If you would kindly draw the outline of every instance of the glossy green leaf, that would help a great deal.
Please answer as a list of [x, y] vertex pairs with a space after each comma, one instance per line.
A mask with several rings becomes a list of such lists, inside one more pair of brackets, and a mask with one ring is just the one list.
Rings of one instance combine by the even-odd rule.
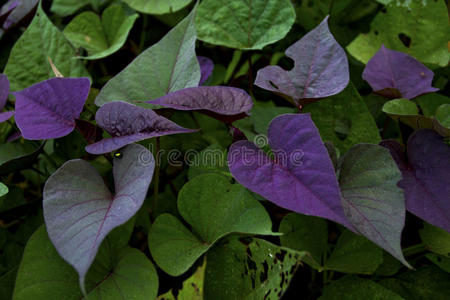
[[383, 43], [387, 48], [407, 53], [424, 63], [436, 64], [442, 66], [448, 65], [450, 54], [447, 48], [448, 37], [450, 34], [450, 28], [448, 25], [448, 17], [446, 5], [444, 0], [425, 1], [419, 0], [411, 0], [407, 6], [401, 3], [394, 2], [387, 5], [383, 10], [379, 11], [377, 15], [371, 23], [369, 33], [361, 33], [347, 48], [350, 54], [364, 63], [367, 63], [372, 56], [378, 51]]
[[411, 267], [403, 256], [401, 248], [401, 234], [405, 224], [405, 202], [403, 192], [396, 184], [403, 178], [388, 149], [381, 146], [368, 144], [360, 144], [351, 148], [343, 157], [340, 171], [339, 180], [342, 196], [342, 202], [345, 214], [357, 231], [370, 240], [390, 253], [405, 265]]
[[9, 191], [8, 187], [4, 184], [5, 183], [0, 182], [0, 197], [1, 197], [7, 194]]
[[158, 265], [170, 275], [177, 276], [183, 273], [220, 238], [230, 233], [236, 232], [258, 234], [272, 234], [270, 218], [263, 206], [245, 188], [238, 184], [231, 184], [226, 176], [211, 173], [197, 176], [184, 185], [178, 196], [178, 209], [180, 214], [188, 224], [192, 226], [192, 232], [187, 229], [180, 220], [169, 214], [160, 215], [153, 224], [149, 234], [149, 246], [152, 256]]
[[437, 109], [435, 113], [436, 120], [442, 125], [447, 128], [450, 129], [450, 104], [441, 104]]
[[112, 1], [110, 0], [53, 0], [50, 10], [56, 14], [62, 16], [67, 16], [71, 15], [81, 8], [86, 6], [90, 4], [94, 9], [95, 10], [99, 10], [100, 6], [106, 3]]
[[341, 153], [345, 153], [352, 146], [358, 143], [372, 143], [377, 144], [381, 139], [375, 122], [367, 107], [356, 89], [351, 82], [344, 91], [334, 96], [310, 104], [303, 109], [303, 112], [310, 112], [313, 120], [318, 128], [323, 141], [330, 141], [339, 149]]
[[384, 287], [396, 293], [405, 299], [425, 300], [436, 299], [447, 299], [450, 294], [450, 274], [445, 272], [434, 266], [427, 266], [416, 270], [403, 273], [397, 277], [385, 279], [379, 282]]
[[403, 298], [395, 293], [371, 280], [360, 278], [356, 276], [346, 276], [325, 287], [322, 296], [318, 299], [323, 300], [349, 300], [358, 299], [383, 300], [387, 299], [392, 300], [402, 300]]
[[188, 158], [189, 170], [188, 174], [189, 180], [199, 175], [207, 173], [217, 173], [222, 174], [227, 176], [231, 176], [227, 164], [227, 151], [221, 147], [216, 144], [212, 144], [194, 156], [190, 156], [186, 155], [187, 160]]
[[295, 250], [308, 252], [308, 255], [304, 257], [304, 261], [313, 267], [320, 270], [322, 269], [321, 264], [323, 255], [327, 248], [328, 234], [327, 224], [325, 220], [321, 218], [310, 216], [292, 213], [285, 216], [281, 221], [279, 231], [284, 234], [280, 238], [281, 245]]
[[124, 101], [132, 103], [138, 101], [152, 100], [163, 96], [170, 92], [173, 92], [184, 88], [197, 86], [200, 79], [200, 69], [195, 52], [195, 48], [196, 34], [194, 24], [195, 8], [190, 14], [158, 42], [143, 52], [136, 58], [124, 69], [117, 75], [107, 82], [100, 92], [95, 101], [96, 105], [100, 106], [108, 102], [117, 101]]
[[88, 51], [89, 56], [82, 58], [87, 59], [99, 59], [110, 55], [120, 49], [124, 44], [130, 31], [139, 15], [137, 13], [131, 14], [126, 11], [122, 5], [111, 5], [103, 11], [101, 21], [99, 16], [92, 12], [84, 12], [76, 16], [65, 28], [63, 32], [67, 39], [76, 47], [82, 47]]
[[441, 228], [432, 225], [428, 223], [424, 222], [424, 228], [419, 231], [420, 236], [425, 247], [431, 251], [438, 254], [446, 256], [450, 258], [450, 233]]
[[26, 141], [24, 142], [19, 141], [12, 143], [7, 143], [0, 145], [0, 175], [2, 175], [10, 173], [24, 169], [30, 166], [36, 162], [36, 158], [42, 150], [44, 144], [40, 145], [34, 142]]
[[396, 99], [389, 101], [385, 103], [382, 109], [385, 113], [392, 115], [416, 115], [420, 112], [417, 106], [413, 101], [407, 99], [401, 98], [403, 99]]
[[364, 237], [355, 234], [347, 230], [345, 230], [340, 236], [335, 248], [323, 267], [326, 269], [333, 270], [345, 273], [373, 274], [383, 261], [383, 252], [381, 249]]
[[437, 109], [440, 105], [445, 104], [450, 104], [450, 98], [441, 94], [435, 93], [428, 93], [430, 94], [425, 94], [418, 97], [413, 100], [417, 102], [421, 109], [424, 115], [430, 117], [434, 116]]
[[9, 78], [11, 91], [17, 91], [28, 87], [35, 83], [54, 77], [55, 77], [48, 60], [49, 57], [58, 70], [66, 77], [78, 77], [89, 76], [81, 61], [74, 59], [75, 55], [75, 51], [58, 28], [54, 26], [48, 18], [40, 5], [31, 23], [16, 43], [12, 49], [6, 66], [4, 72]]
[[261, 49], [265, 46], [278, 41], [286, 35], [295, 21], [295, 12], [290, 0], [263, 0], [250, 2], [243, 0], [205, 0], [199, 5], [196, 20], [196, 24], [198, 32], [198, 38], [203, 41], [216, 45], [221, 45], [238, 49]]
[[177, 11], [183, 8], [193, 1], [191, 0], [122, 0], [126, 3], [131, 7], [137, 11], [147, 14], [154, 14], [158, 15], [172, 13]]
[[[122, 299], [126, 295], [126, 299], [153, 299], [157, 296], [158, 284], [158, 279], [156, 271], [151, 263], [142, 252], [117, 242], [117, 237], [124, 237], [122, 232], [112, 231], [110, 237], [105, 240], [93, 265], [87, 276], [87, 283], [88, 299]], [[82, 298], [78, 280], [78, 276], [74, 269], [61, 258], [50, 241], [44, 226], [37, 230], [28, 241], [18, 273], [13, 300], [30, 299], [72, 299], [77, 300]]]
[[263, 299], [270, 300], [280, 299], [287, 288], [292, 277], [300, 264], [300, 260], [307, 254], [304, 252], [299, 252], [278, 246], [261, 239], [234, 236], [222, 241], [207, 253], [207, 264], [205, 272], [204, 291], [204, 300], [252, 299]]

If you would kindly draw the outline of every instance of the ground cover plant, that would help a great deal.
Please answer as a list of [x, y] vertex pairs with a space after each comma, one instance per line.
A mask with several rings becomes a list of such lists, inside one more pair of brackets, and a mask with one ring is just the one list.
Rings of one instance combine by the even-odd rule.
[[448, 2], [443, 0], [227, 0], [176, 0], [170, 1], [142, 0], [0, 0], [0, 299], [393, 299], [448, 299], [450, 284], [450, 67]]

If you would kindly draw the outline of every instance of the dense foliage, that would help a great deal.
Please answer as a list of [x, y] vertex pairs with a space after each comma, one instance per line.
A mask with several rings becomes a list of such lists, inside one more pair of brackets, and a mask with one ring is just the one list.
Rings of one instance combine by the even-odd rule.
[[0, 299], [448, 299], [450, 292], [450, 117], [449, 18], [445, 0], [201, 0], [53, 0], [0, 0], [0, 251]]

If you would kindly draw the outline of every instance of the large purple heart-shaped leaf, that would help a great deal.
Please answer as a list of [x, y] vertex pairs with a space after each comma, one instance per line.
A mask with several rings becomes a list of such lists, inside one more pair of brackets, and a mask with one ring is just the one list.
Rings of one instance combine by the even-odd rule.
[[396, 164], [392, 158], [388, 150], [380, 146], [371, 144], [358, 144], [351, 148], [344, 156], [341, 162], [339, 181], [342, 195], [342, 203], [346, 215], [354, 227], [364, 236], [387, 251], [410, 268], [402, 253], [400, 242], [405, 220], [405, 203], [402, 190], [397, 185], [401, 178], [401, 174]]
[[214, 64], [212, 60], [210, 58], [202, 56], [197, 56], [198, 61], [200, 66], [201, 77], [200, 79], [199, 86], [203, 84], [209, 77], [212, 73], [214, 68]]
[[412, 134], [408, 139], [406, 156], [400, 144], [394, 141], [385, 141], [380, 144], [388, 148], [402, 173], [403, 179], [399, 182], [399, 186], [404, 189], [407, 210], [431, 224], [444, 229], [450, 233], [450, 146], [445, 143], [440, 135], [433, 131], [428, 129], [421, 129]]
[[277, 66], [268, 66], [258, 71], [255, 84], [261, 88], [285, 95], [297, 102], [301, 99], [310, 98], [321, 98], [330, 96], [338, 93], [344, 89], [349, 82], [349, 72], [348, 61], [345, 52], [339, 44], [338, 44], [329, 30], [327, 21], [328, 16], [318, 26], [307, 34], [300, 40], [289, 47], [286, 51], [286, 56], [294, 60], [294, 69], [287, 71]]
[[423, 94], [440, 90], [431, 86], [434, 73], [414, 58], [402, 52], [388, 49], [383, 45], [380, 49], [371, 59], [367, 64], [362, 75], [363, 79], [368, 82], [374, 91], [389, 98], [406, 98], [411, 99]]
[[335, 172], [327, 151], [309, 114], [287, 114], [275, 117], [269, 125], [268, 134], [269, 142], [274, 156], [273, 160], [254, 144], [248, 141], [238, 141], [230, 147], [228, 158], [230, 170], [235, 179], [247, 188], [261, 195], [270, 201], [284, 208], [303, 214], [323, 217], [337, 222], [353, 230], [353, 228], [345, 217], [341, 202], [341, 196]]
[[21, 91], [12, 93], [16, 98], [15, 107], [16, 113], [15, 120], [17, 125], [21, 131], [24, 138], [32, 140], [58, 138], [66, 135], [73, 131], [75, 127], [75, 119], [79, 117], [89, 93], [90, 87], [90, 79], [84, 78], [54, 78], [43, 81]]
[[222, 86], [201, 86], [199, 87], [186, 88], [166, 95], [155, 100], [146, 102], [147, 103], [160, 105], [165, 107], [188, 111], [193, 110], [198, 110], [208, 114], [208, 112], [213, 116], [219, 118], [219, 116], [226, 116], [234, 120], [236, 119], [240, 119], [246, 116], [253, 106], [253, 102], [250, 95], [243, 90], [238, 88]]
[[169, 120], [155, 113], [154, 111], [140, 107], [121, 101], [105, 103], [97, 112], [96, 117], [97, 124], [108, 132], [113, 137], [104, 139], [96, 143], [86, 146], [86, 151], [93, 154], [100, 154], [110, 152], [118, 149], [126, 145], [149, 138], [171, 134], [196, 132], [195, 130], [184, 128]]
[[85, 276], [96, 255], [102, 241], [111, 230], [129, 220], [143, 204], [153, 174], [155, 163], [152, 154], [141, 145], [133, 144], [124, 148], [122, 157], [114, 159], [113, 173], [115, 184], [115, 196], [110, 192], [95, 168], [85, 161], [78, 159], [68, 161], [62, 166], [48, 179], [44, 188], [43, 205], [45, 222], [49, 236], [59, 254], [71, 265], [75, 268], [79, 275], [80, 283], [83, 290]]

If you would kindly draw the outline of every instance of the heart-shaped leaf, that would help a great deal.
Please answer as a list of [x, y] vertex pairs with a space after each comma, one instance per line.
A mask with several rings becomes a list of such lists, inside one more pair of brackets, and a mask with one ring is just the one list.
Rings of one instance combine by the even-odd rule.
[[178, 196], [178, 211], [188, 224], [192, 226], [193, 233], [186, 228], [180, 220], [169, 214], [162, 214], [154, 221], [149, 234], [149, 246], [152, 256], [156, 262], [164, 271], [173, 276], [180, 275], [189, 269], [199, 257], [203, 254], [218, 240], [225, 235], [235, 232], [258, 234], [272, 234], [271, 228], [272, 224], [269, 216], [262, 205], [244, 188], [237, 184], [231, 184], [225, 176], [211, 173], [197, 176], [184, 185]]
[[240, 0], [216, 1], [218, 0], [205, 0], [199, 5], [196, 20], [199, 39], [212, 44], [226, 46], [231, 48], [244, 49], [260, 49], [281, 39], [286, 35], [292, 26], [295, 20], [295, 11], [290, 1], [286, 0], [266, 0], [251, 2]]
[[392, 95], [392, 90], [397, 91], [402, 98], [412, 99], [422, 94], [434, 92], [440, 90], [431, 86], [434, 73], [414, 58], [402, 52], [387, 49], [383, 44], [380, 49], [370, 60], [367, 64], [362, 75], [363, 79], [367, 81], [374, 91], [389, 98], [400, 98], [396, 95]]
[[438, 107], [435, 113], [436, 120], [446, 128], [450, 129], [450, 104], [442, 104], [442, 105]]
[[441, 255], [450, 258], [450, 233], [442, 229], [429, 224], [424, 221], [424, 228], [419, 231], [420, 236], [423, 243], [427, 249], [433, 252]]
[[158, 15], [165, 14], [170, 14], [179, 10], [188, 5], [193, 0], [167, 0], [163, 1], [155, 0], [124, 0], [130, 7], [142, 13], [149, 14], [154, 14]]
[[96, 105], [101, 106], [108, 102], [119, 101], [133, 102], [138, 100], [143, 101], [155, 99], [163, 96], [169, 93], [185, 88], [198, 86], [201, 74], [199, 64], [195, 52], [196, 33], [194, 24], [195, 8], [190, 14], [157, 43], [143, 52], [124, 69], [117, 75], [107, 82], [100, 92], [95, 101]]
[[286, 248], [277, 246], [262, 239], [233, 236], [221, 242], [208, 252], [204, 284], [204, 295], [205, 299], [227, 300], [232, 299], [281, 299], [297, 269], [299, 267], [301, 259], [306, 256], [306, 252], [299, 252]]
[[88, 78], [52, 78], [39, 83], [18, 92], [12, 93], [16, 98], [15, 106], [16, 110], [15, 122], [20, 129], [24, 138], [32, 140], [58, 138], [66, 135], [73, 131], [75, 127], [75, 119], [79, 117], [89, 93], [90, 86], [90, 82]]
[[402, 173], [403, 178], [398, 185], [404, 189], [407, 210], [431, 224], [444, 229], [450, 233], [450, 146], [445, 143], [440, 135], [431, 130], [426, 129], [422, 129], [413, 133], [408, 140], [406, 157], [403, 151], [401, 145], [393, 141], [382, 142], [382, 145], [388, 148]]
[[[153, 265], [144, 254], [136, 249], [130, 248], [119, 244], [117, 238], [123, 238], [127, 244], [131, 231], [128, 236], [118, 231], [124, 226], [118, 228], [109, 235], [99, 249], [99, 253], [86, 278], [87, 294], [87, 299], [113, 299], [119, 295], [125, 295], [131, 299], [155, 299], [158, 289], [158, 277]], [[13, 299], [18, 300], [32, 299], [41, 300], [53, 298], [57, 299], [78, 300], [82, 298], [82, 294], [80, 290], [76, 272], [61, 258], [48, 237], [45, 227], [41, 226], [31, 237], [27, 243], [18, 272]], [[145, 282], [145, 284], [136, 284], [140, 282]]]
[[155, 100], [146, 103], [155, 104], [179, 110], [199, 110], [206, 113], [210, 112], [219, 119], [221, 115], [231, 118], [231, 121], [245, 117], [253, 106], [252, 97], [243, 90], [238, 88], [221, 86], [202, 86], [198, 87], [187, 88], [174, 92]]
[[[379, 50], [382, 44], [386, 45], [388, 48], [407, 53], [424, 63], [437, 64], [443, 67], [448, 65], [450, 56], [447, 46], [450, 29], [448, 25], [448, 16], [446, 4], [444, 0], [426, 1], [419, 1], [415, 0], [406, 2], [393, 1], [377, 14], [370, 25], [370, 31], [367, 33], [360, 33], [347, 48], [350, 54], [363, 63], [367, 63], [372, 56]], [[443, 30], [436, 30], [438, 28]]]
[[51, 12], [63, 17], [68, 16], [74, 14], [78, 10], [88, 5], [92, 6], [93, 9], [97, 11], [100, 9], [100, 6], [111, 1], [109, 0], [53, 0], [51, 8], [50, 7]]
[[0, 175], [3, 175], [19, 171], [28, 167], [35, 163], [38, 156], [41, 152], [45, 144], [43, 143], [39, 145], [34, 142], [26, 141], [23, 143], [18, 142], [12, 143], [7, 143], [0, 145]]
[[[5, 106], [8, 99], [10, 84], [9, 86], [9, 81], [6, 75], [2, 74], [0, 74], [0, 111], [3, 110], [4, 106]], [[5, 121], [12, 117], [14, 115], [14, 111], [8, 111], [6, 112], [0, 112], [0, 123]]]
[[71, 59], [76, 55], [74, 50], [61, 32], [52, 24], [39, 4], [37, 12], [31, 23], [16, 43], [12, 49], [6, 66], [4, 72], [8, 77], [10, 81], [12, 91], [17, 91], [28, 87], [36, 83], [50, 78], [55, 77], [54, 73], [48, 61], [49, 56], [52, 59], [53, 63], [62, 74], [67, 77], [76, 77], [87, 76], [88, 74], [83, 65], [79, 60]]
[[199, 85], [201, 85], [209, 78], [212, 73], [214, 68], [214, 64], [212, 60], [210, 58], [202, 56], [197, 56], [200, 68], [201, 76], [200, 80]]
[[86, 146], [86, 151], [93, 154], [100, 154], [110, 152], [118, 149], [126, 145], [149, 138], [171, 134], [184, 133], [191, 133], [197, 131], [184, 128], [169, 120], [157, 114], [153, 111], [149, 109], [145, 109], [128, 103], [119, 101], [105, 104], [97, 111], [96, 116], [97, 124], [108, 132], [113, 137], [104, 139], [96, 143]]
[[287, 71], [278, 66], [268, 66], [258, 71], [255, 84], [264, 89], [279, 93], [292, 99], [297, 102], [302, 99], [321, 98], [330, 96], [340, 92], [349, 84], [349, 69], [347, 57], [342, 47], [338, 44], [329, 30], [327, 21], [329, 17], [326, 17], [321, 24], [307, 34], [300, 40], [289, 47], [286, 51], [286, 56], [294, 60], [294, 69]]
[[98, 15], [93, 12], [84, 12], [76, 16], [65, 28], [63, 33], [72, 44], [76, 47], [84, 47], [88, 52], [89, 56], [81, 58], [88, 59], [99, 59], [110, 55], [120, 49], [124, 44], [130, 31], [138, 17], [136, 13], [132, 14], [127, 12], [122, 5], [111, 5], [103, 11], [101, 21]]
[[48, 179], [44, 188], [43, 198], [44, 216], [48, 234], [59, 254], [78, 271], [81, 288], [84, 289], [84, 282], [86, 274], [95, 257], [100, 244], [109, 232], [116, 227], [124, 223], [136, 213], [144, 201], [153, 173], [155, 164], [152, 154], [142, 146], [134, 144], [126, 147], [122, 152], [122, 157], [114, 159], [113, 173], [115, 181], [115, 195], [111, 194], [98, 173], [88, 162], [78, 159], [68, 161]]
[[237, 181], [252, 191], [259, 194], [268, 200], [284, 208], [303, 214], [322, 217], [332, 220], [350, 228], [352, 227], [345, 217], [341, 202], [341, 196], [334, 169], [327, 151], [309, 114], [287, 114], [275, 117], [269, 125], [268, 134], [269, 142], [274, 158], [270, 158], [254, 144], [248, 141], [239, 141], [231, 145], [228, 156], [228, 163], [232, 174]]
[[350, 149], [342, 159], [339, 181], [343, 198], [342, 203], [346, 215], [354, 227], [362, 234], [370, 240], [384, 249], [410, 268], [403, 256], [400, 243], [405, 220], [405, 204], [402, 190], [396, 185], [401, 179], [401, 174], [392, 158], [387, 150], [380, 146], [368, 144], [358, 144]]

